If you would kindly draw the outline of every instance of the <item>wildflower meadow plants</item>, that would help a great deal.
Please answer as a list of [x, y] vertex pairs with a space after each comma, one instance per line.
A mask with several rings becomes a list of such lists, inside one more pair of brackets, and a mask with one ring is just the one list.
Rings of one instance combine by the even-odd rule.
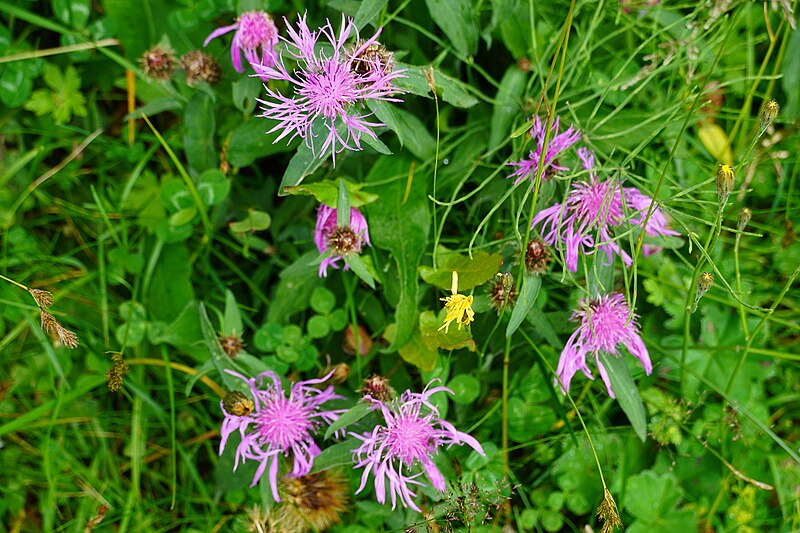
[[0, 520], [8, 531], [443, 531], [632, 532], [800, 530], [797, 371], [798, 184], [800, 36], [791, 2], [525, 1], [149, 2], [106, 0], [86, 2], [0, 2], [0, 100], [4, 106], [0, 166]]

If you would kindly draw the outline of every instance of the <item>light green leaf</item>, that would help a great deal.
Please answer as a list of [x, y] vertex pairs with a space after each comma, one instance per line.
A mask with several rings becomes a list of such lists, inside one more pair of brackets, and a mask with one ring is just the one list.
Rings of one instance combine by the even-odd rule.
[[330, 425], [325, 432], [324, 438], [327, 440], [338, 431], [362, 419], [370, 412], [372, 404], [366, 401], [360, 401], [351, 408], [339, 416], [339, 418]]
[[223, 335], [230, 336], [236, 335], [241, 336], [244, 331], [243, 323], [240, 310], [234, 294], [230, 290], [226, 290], [226, 299], [223, 320], [223, 324], [222, 331]]
[[423, 340], [419, 331], [413, 331], [401, 346], [397, 340], [398, 326], [393, 323], [386, 327], [383, 337], [393, 346], [399, 345], [397, 351], [403, 360], [423, 371], [430, 371], [434, 369], [438, 360], [438, 350], [427, 345]]
[[229, 225], [230, 230], [236, 233], [243, 233], [267, 230], [271, 224], [271, 216], [266, 212], [258, 210], [249, 209], [247, 217], [240, 221], [230, 222]]
[[364, 184], [352, 182], [339, 177], [337, 180], [326, 180], [316, 183], [287, 187], [284, 188], [284, 193], [290, 195], [311, 195], [319, 202], [334, 208], [338, 208], [338, 192], [339, 190], [337, 182], [344, 182], [349, 194], [350, 204], [351, 207], [358, 208], [375, 201], [378, 197], [377, 195], [363, 190]]
[[363, 281], [369, 286], [374, 289], [375, 287], [375, 279], [369, 271], [362, 257], [357, 254], [351, 254], [343, 258], [348, 265], [349, 265], [352, 271]]
[[438, 315], [431, 311], [426, 311], [421, 313], [419, 321], [421, 337], [426, 346], [432, 349], [439, 348], [447, 350], [453, 350], [465, 348], [472, 352], [476, 350], [477, 346], [473, 339], [469, 329], [463, 326], [460, 330], [456, 324], [452, 324], [448, 332], [439, 329], [443, 324], [445, 313], [443, 309]]
[[227, 198], [231, 188], [231, 182], [219, 169], [211, 168], [202, 173], [197, 180], [197, 190], [205, 205], [208, 206], [218, 205]]
[[453, 402], [464, 405], [469, 405], [477, 399], [480, 393], [480, 381], [474, 377], [468, 374], [459, 374], [451, 379], [447, 384], [447, 387], [454, 392]]
[[[437, 92], [441, 90], [441, 99], [457, 107], [468, 108], [477, 104], [478, 100], [469, 93], [464, 83], [433, 68], [433, 77]], [[398, 79], [396, 84], [399, 88], [420, 96], [430, 97], [431, 89], [424, 74], [432, 68], [428, 66], [418, 66], [398, 63], [396, 68], [403, 70], [404, 77]]]
[[359, 8], [354, 19], [354, 24], [358, 30], [362, 30], [365, 26], [373, 21], [377, 17], [388, 2], [388, 0], [361, 0]]
[[647, 427], [645, 410], [636, 384], [631, 376], [624, 357], [611, 355], [605, 352], [600, 352], [600, 361], [608, 373], [612, 388], [620, 406], [625, 413], [638, 437], [645, 443], [647, 433]]
[[452, 271], [458, 272], [458, 292], [465, 292], [488, 281], [497, 274], [503, 261], [502, 255], [496, 254], [490, 254], [481, 250], [474, 252], [472, 259], [467, 255], [462, 255], [440, 247], [439, 251], [437, 268], [426, 266], [420, 266], [418, 270], [424, 281], [441, 289], [450, 291], [452, 284]]
[[514, 306], [506, 331], [506, 337], [510, 337], [516, 331], [533, 307], [541, 287], [541, 276], [532, 276], [526, 275], [523, 280], [519, 298]]

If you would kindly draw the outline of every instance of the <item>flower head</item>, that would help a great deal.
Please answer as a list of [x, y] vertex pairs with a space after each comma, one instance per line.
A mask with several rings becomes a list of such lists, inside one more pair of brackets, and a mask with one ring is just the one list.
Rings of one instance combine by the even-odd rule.
[[483, 449], [475, 438], [457, 430], [453, 425], [439, 417], [438, 410], [430, 401], [432, 395], [441, 391], [453, 393], [444, 386], [432, 387], [430, 383], [421, 394], [405, 390], [395, 402], [386, 403], [373, 400], [376, 408], [381, 410], [386, 425], [377, 425], [371, 433], [351, 434], [363, 442], [354, 452], [355, 468], [364, 468], [358, 494], [365, 488], [371, 471], [374, 477], [374, 485], [378, 502], [385, 503], [387, 480], [392, 507], [396, 507], [397, 499], [403, 505], [419, 511], [413, 499], [416, 495], [409, 485], [423, 485], [417, 479], [423, 472], [410, 473], [415, 464], [421, 466], [432, 486], [444, 493], [446, 489], [445, 480], [432, 460], [440, 447], [467, 444], [480, 454], [484, 455]]
[[241, 59], [242, 52], [247, 61], [252, 65], [272, 66], [276, 59], [274, 49], [278, 41], [278, 31], [271, 16], [267, 12], [255, 10], [242, 13], [235, 24], [216, 29], [204, 40], [204, 47], [213, 39], [234, 30], [235, 32], [231, 45], [231, 52], [232, 64], [237, 72], [244, 72]]
[[[392, 69], [389, 61], [379, 59], [387, 57], [379, 48], [372, 54], [379, 32], [366, 41], [358, 40], [358, 31], [351, 19], [342, 19], [342, 27], [337, 35], [329, 21], [317, 31], [310, 31], [304, 15], [299, 18], [296, 29], [287, 23], [286, 55], [297, 63], [297, 69], [287, 68], [286, 58], [282, 55], [275, 65], [252, 65], [259, 75], [270, 79], [286, 81], [293, 89], [293, 94], [286, 95], [266, 87], [268, 100], [258, 100], [263, 106], [263, 116], [278, 122], [269, 132], [280, 132], [274, 143], [288, 136], [290, 140], [298, 135], [312, 151], [321, 157], [329, 148], [333, 154], [335, 165], [335, 154], [344, 150], [361, 150], [361, 136], [365, 134], [374, 139], [378, 138], [371, 129], [385, 124], [368, 120], [372, 113], [363, 113], [363, 104], [370, 100], [400, 101], [392, 95], [398, 92], [393, 82], [401, 73]], [[321, 145], [312, 127], [316, 122], [325, 132]], [[347, 48], [346, 43], [351, 34], [355, 34], [357, 46]], [[318, 41], [325, 39], [328, 46], [317, 47]]]
[[572, 320], [580, 319], [580, 325], [567, 342], [562, 352], [558, 363], [556, 384], [560, 383], [564, 391], [569, 390], [571, 380], [577, 371], [581, 370], [589, 379], [594, 379], [586, 361], [587, 355], [593, 355], [601, 377], [606, 385], [608, 394], [615, 399], [608, 374], [599, 357], [601, 351], [615, 356], [619, 356], [619, 344], [625, 346], [631, 354], [640, 360], [648, 376], [652, 372], [652, 366], [648, 352], [635, 323], [636, 315], [631, 315], [629, 307], [623, 295], [615, 292], [592, 300], [583, 300], [578, 310], [573, 313]]
[[457, 290], [458, 282], [458, 275], [456, 271], [452, 271], [452, 279], [451, 296], [439, 299], [445, 302], [446, 316], [443, 324], [438, 330], [445, 329], [446, 334], [449, 330], [449, 325], [456, 319], [459, 331], [462, 325], [467, 326], [474, 320], [474, 311], [472, 310], [473, 296], [469, 296], [458, 294]]
[[542, 179], [549, 179], [558, 171], [569, 170], [559, 164], [557, 157], [560, 153], [568, 149], [580, 139], [580, 132], [571, 126], [563, 132], [558, 134], [560, 120], [557, 116], [550, 128], [551, 135], [544, 158], [542, 154], [546, 132], [545, 125], [538, 115], [533, 117], [533, 126], [530, 134], [536, 141], [537, 147], [535, 151], [530, 151], [529, 158], [507, 164], [517, 168], [509, 177], [515, 177], [514, 185], [527, 178], [533, 183], [538, 173], [543, 160], [544, 168], [542, 172]]
[[216, 83], [220, 80], [221, 70], [219, 63], [212, 57], [199, 50], [191, 50], [180, 57], [179, 64], [180, 68], [184, 71], [186, 81], [189, 86], [193, 86], [201, 81], [205, 81], [210, 84]]
[[[594, 156], [588, 149], [580, 148], [578, 152], [583, 168], [590, 171], [590, 179], [573, 184], [565, 202], [554, 205], [537, 213], [532, 222], [532, 228], [542, 222], [541, 234], [545, 243], [565, 249], [566, 266], [572, 271], [577, 271], [578, 251], [590, 256], [595, 249], [605, 252], [610, 259], [613, 253], [619, 255], [628, 267], [633, 260], [613, 239], [613, 230], [621, 226], [645, 224], [644, 231], [651, 235], [679, 235], [667, 227], [666, 218], [660, 208], [656, 207], [649, 218], [646, 216], [654, 200], [633, 187], [623, 189], [617, 181], [600, 182], [594, 170]], [[647, 245], [644, 249], [645, 256], [655, 252], [659, 248]]]
[[304, 533], [308, 531], [323, 531], [341, 520], [340, 516], [347, 510], [349, 488], [346, 478], [337, 470], [326, 470], [317, 473], [283, 479], [280, 487], [286, 501], [278, 509], [278, 514], [282, 527], [279, 531], [290, 531], [298, 533]]
[[280, 501], [278, 490], [279, 455], [292, 456], [294, 466], [289, 476], [302, 476], [310, 473], [314, 458], [321, 452], [312, 437], [322, 425], [332, 423], [343, 410], [322, 410], [322, 405], [327, 401], [341, 397], [335, 394], [331, 385], [322, 391], [314, 386], [326, 381], [327, 377], [294, 383], [286, 397], [278, 375], [270, 371], [263, 372], [256, 378], [248, 378], [230, 370], [226, 372], [244, 381], [250, 389], [253, 407], [244, 404], [239, 397], [221, 401], [220, 405], [225, 415], [221, 428], [220, 455], [222, 453], [231, 434], [238, 430], [242, 439], [236, 449], [234, 471], [238, 468], [239, 462], [249, 459], [260, 461], [251, 486], [255, 486], [269, 465], [269, 478], [274, 500]]
[[[321, 204], [318, 210], [314, 238], [317, 247], [320, 254], [325, 254], [329, 249], [332, 254], [323, 259], [319, 268], [319, 277], [326, 277], [328, 265], [338, 270], [338, 261], [352, 253], [360, 253], [364, 244], [371, 246], [367, 222], [363, 215], [355, 208], [350, 208], [350, 221], [349, 226], [337, 227], [337, 209]], [[345, 263], [344, 270], [349, 270], [349, 266]]]
[[139, 59], [139, 63], [145, 75], [158, 81], [163, 81], [167, 80], [171, 77], [176, 62], [174, 52], [170, 48], [159, 45], [155, 45], [145, 51]]

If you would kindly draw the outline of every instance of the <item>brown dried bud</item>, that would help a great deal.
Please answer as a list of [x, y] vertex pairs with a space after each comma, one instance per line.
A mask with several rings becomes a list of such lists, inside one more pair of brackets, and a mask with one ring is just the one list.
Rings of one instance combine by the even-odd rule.
[[174, 52], [170, 49], [161, 47], [160, 45], [155, 45], [146, 51], [139, 60], [140, 65], [144, 74], [153, 79], [160, 81], [164, 81], [169, 79], [173, 72], [175, 64], [175, 59]]
[[60, 345], [64, 346], [68, 348], [75, 349], [79, 345], [79, 341], [77, 335], [73, 332], [65, 328], [58, 323], [57, 324], [57, 331], [56, 331]]
[[358, 333], [358, 351], [359, 355], [364, 356], [368, 354], [372, 348], [373, 342], [368, 331], [363, 326], [359, 324], [357, 330], [354, 328], [353, 324], [349, 324], [345, 331], [342, 347], [343, 351], [349, 355], [354, 355], [356, 352], [356, 330]]
[[40, 308], [41, 327], [43, 331], [49, 335], [57, 334], [57, 329], [59, 325], [55, 317], [51, 314], [43, 309]]
[[29, 292], [40, 308], [45, 308], [50, 307], [53, 303], [53, 295], [48, 291], [39, 289], [35, 289], [29, 288], [28, 290]]
[[223, 399], [222, 406], [225, 412], [234, 416], [247, 416], [255, 409], [254, 402], [248, 398], [240, 391], [229, 391]]
[[368, 396], [375, 400], [385, 403], [390, 401], [395, 395], [395, 391], [390, 385], [388, 379], [379, 375], [373, 375], [363, 380], [361, 388], [357, 391], [365, 397]]
[[348, 378], [350, 371], [350, 367], [345, 363], [340, 363], [335, 365], [326, 367], [319, 372], [318, 377], [322, 378], [330, 374], [330, 377], [325, 382], [321, 384], [322, 386], [337, 385], [341, 384]]
[[244, 345], [240, 337], [236, 335], [229, 336], [220, 336], [219, 339], [220, 344], [222, 347], [224, 352], [231, 358], [235, 358], [243, 349]]
[[516, 298], [516, 294], [513, 283], [513, 277], [510, 273], [498, 274], [501, 279], [495, 281], [491, 284], [489, 292], [491, 306], [500, 314], [506, 305], [513, 305]]
[[361, 250], [361, 240], [348, 225], [343, 227], [338, 227], [329, 234], [327, 238], [328, 247], [337, 255], [344, 257], [352, 253], [359, 253]]
[[340, 471], [328, 469], [317, 473], [294, 477], [287, 476], [281, 479], [280, 486], [281, 493], [286, 503], [278, 507], [278, 520], [280, 524], [280, 531], [302, 532], [311, 530], [316, 531], [323, 531], [341, 520], [341, 516], [346, 512], [349, 501], [349, 485]]
[[529, 274], [541, 274], [548, 270], [552, 259], [549, 247], [541, 239], [532, 239], [528, 244], [524, 259], [526, 269]]
[[215, 84], [220, 80], [221, 70], [219, 63], [211, 56], [199, 50], [192, 50], [181, 56], [179, 63], [179, 67], [184, 71], [187, 84], [193, 86], [199, 82], [204, 81], [210, 84]]
[[352, 72], [356, 74], [365, 76], [374, 72], [383, 75], [391, 73], [394, 68], [394, 63], [393, 54], [387, 50], [384, 46], [377, 42], [375, 42], [364, 48], [364, 41], [359, 41], [354, 45], [352, 53], [358, 55], [353, 55], [351, 65]]

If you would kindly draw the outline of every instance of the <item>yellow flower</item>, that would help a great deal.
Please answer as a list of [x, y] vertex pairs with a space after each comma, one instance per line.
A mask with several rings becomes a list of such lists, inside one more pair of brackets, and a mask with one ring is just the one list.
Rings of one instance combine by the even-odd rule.
[[457, 272], [453, 271], [452, 276], [452, 287], [451, 289], [452, 295], [441, 299], [445, 304], [445, 308], [447, 312], [444, 323], [437, 331], [444, 329], [447, 334], [450, 323], [456, 320], [460, 331], [462, 325], [469, 325], [474, 319], [474, 312], [472, 308], [473, 297], [459, 294], [457, 293], [458, 277]]

